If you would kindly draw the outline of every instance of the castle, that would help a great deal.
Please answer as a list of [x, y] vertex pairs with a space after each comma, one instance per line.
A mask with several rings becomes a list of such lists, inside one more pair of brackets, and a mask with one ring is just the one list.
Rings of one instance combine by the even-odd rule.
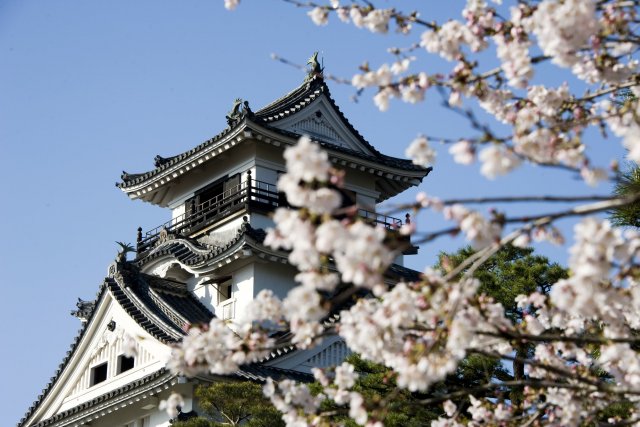
[[[199, 409], [193, 397], [194, 385], [220, 380], [214, 376], [186, 378], [171, 373], [165, 366], [173, 345], [181, 340], [187, 325], [207, 322], [214, 316], [228, 320], [230, 327], [257, 293], [266, 288], [283, 298], [294, 285], [295, 269], [287, 263], [287, 253], [264, 246], [265, 229], [273, 224], [269, 213], [287, 203], [275, 186], [279, 175], [284, 172], [283, 150], [305, 133], [326, 150], [332, 163], [346, 173], [343, 193], [350, 204], [358, 205], [358, 215], [367, 221], [388, 228], [392, 234], [410, 217], [399, 219], [375, 213], [375, 205], [420, 183], [430, 171], [406, 160], [387, 156], [377, 151], [347, 120], [332, 98], [315, 56], [310, 71], [302, 85], [254, 113], [247, 102], [237, 99], [226, 118], [227, 127], [216, 136], [179, 155], [167, 158], [156, 156], [153, 170], [138, 174], [124, 173], [117, 185], [132, 201], [138, 199], [171, 210], [171, 220], [150, 230], [138, 229], [135, 259], [126, 258], [132, 248], [123, 244], [121, 252], [111, 266], [93, 301], [79, 300], [74, 314], [83, 325], [58, 370], [19, 423], [19, 427], [71, 426], [124, 427], [170, 426], [171, 419], [157, 405], [175, 391], [186, 397], [180, 418], [195, 416]], [[339, 364], [349, 352], [341, 338], [333, 335], [311, 350], [284, 348], [257, 362], [247, 365], [226, 379], [262, 381], [267, 377], [309, 380], [310, 368]], [[415, 279], [418, 273], [402, 266], [402, 254], [385, 274], [390, 283], [399, 278]], [[135, 357], [126, 357], [124, 349], [126, 336], [137, 336]], [[408, 244], [403, 254], [415, 253], [418, 249]]]

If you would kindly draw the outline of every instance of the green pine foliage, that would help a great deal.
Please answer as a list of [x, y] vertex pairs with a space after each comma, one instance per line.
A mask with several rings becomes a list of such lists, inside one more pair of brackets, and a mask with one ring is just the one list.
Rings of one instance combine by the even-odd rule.
[[[619, 175], [618, 180], [614, 188], [614, 194], [622, 197], [640, 193], [640, 167], [634, 163], [627, 166], [627, 168]], [[640, 201], [632, 204], [615, 209], [610, 214], [610, 218], [613, 224], [619, 226], [640, 227]]]
[[198, 401], [200, 416], [187, 421], [177, 422], [172, 425], [176, 427], [228, 427], [232, 426], [255, 427], [284, 427], [284, 423], [281, 418], [282, 414], [273, 407], [270, 402], [263, 394], [261, 385], [247, 381], [242, 382], [217, 382], [207, 386], [199, 386], [196, 390], [195, 395]]
[[[387, 427], [410, 427], [429, 426], [431, 420], [435, 420], [442, 412], [441, 408], [435, 408], [421, 404], [420, 399], [428, 397], [426, 395], [422, 395], [397, 388], [395, 378], [391, 370], [382, 365], [362, 359], [359, 355], [354, 353], [347, 358], [347, 362], [351, 363], [359, 375], [353, 390], [362, 394], [370, 409], [370, 418], [380, 421]], [[347, 427], [358, 427], [356, 423], [348, 417], [347, 408], [325, 401], [321, 407], [323, 411], [334, 413], [333, 420]], [[323, 387], [317, 382], [310, 385], [312, 392], [317, 395], [323, 391]]]
[[[633, 162], [629, 162], [618, 175], [618, 178], [613, 191], [615, 196], [629, 196], [640, 193], [640, 166]], [[632, 204], [612, 210], [610, 213], [610, 219], [614, 225], [625, 227], [640, 227], [640, 201]], [[627, 88], [618, 91], [617, 102], [621, 105], [633, 106], [631, 102], [638, 99], [631, 90]]]
[[[503, 305], [507, 316], [514, 322], [521, 320], [522, 314], [516, 305], [515, 298], [521, 294], [530, 294], [536, 291], [546, 295], [554, 283], [563, 278], [568, 278], [568, 271], [557, 263], [550, 263], [547, 257], [533, 254], [533, 248], [518, 248], [507, 244], [475, 271], [473, 276], [480, 280], [479, 293], [484, 293]], [[466, 247], [452, 254], [440, 253], [438, 268], [444, 271], [450, 271], [475, 252], [471, 247]]]

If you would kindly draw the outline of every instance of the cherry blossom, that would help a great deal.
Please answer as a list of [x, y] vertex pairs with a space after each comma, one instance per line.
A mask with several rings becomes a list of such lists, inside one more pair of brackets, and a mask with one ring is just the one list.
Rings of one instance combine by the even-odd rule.
[[135, 337], [127, 333], [124, 333], [123, 338], [122, 346], [122, 350], [125, 356], [131, 358], [138, 356], [138, 340], [142, 338], [138, 337]]
[[239, 5], [240, 1], [241, 0], [224, 0], [224, 5], [227, 10], [233, 10]]
[[314, 23], [314, 24], [322, 26], [323, 25], [327, 25], [328, 23], [328, 10], [320, 7], [317, 7], [312, 10], [308, 12], [309, 17], [311, 18]]
[[180, 408], [184, 405], [184, 400], [181, 395], [176, 393], [172, 393], [167, 400], [160, 400], [159, 409], [162, 410], [166, 410], [166, 411], [170, 418], [175, 418], [178, 416]]
[[483, 175], [490, 179], [494, 179], [501, 175], [505, 175], [519, 165], [520, 161], [511, 150], [497, 145], [493, 145], [483, 149], [479, 154], [479, 158], [482, 163], [481, 172]]
[[475, 150], [473, 145], [470, 141], [464, 140], [460, 140], [449, 148], [449, 152], [453, 157], [455, 162], [465, 165], [472, 164], [475, 160]]
[[[290, 263], [298, 269], [295, 286], [282, 301], [269, 292], [258, 295], [252, 305], [253, 315], [233, 333], [222, 323], [191, 327], [169, 366], [177, 373], [228, 372], [262, 355], [273, 344], [267, 331], [291, 331], [291, 343], [303, 349], [316, 345], [325, 334], [336, 334], [364, 359], [391, 368], [398, 387], [428, 394], [433, 386], [454, 372], [464, 358], [475, 352], [524, 367], [510, 382], [491, 378], [483, 386], [488, 395], [460, 389], [442, 397], [443, 413], [432, 426], [487, 425], [578, 425], [597, 422], [598, 412], [614, 402], [630, 402], [627, 418], [611, 418], [611, 422], [633, 423], [637, 418], [640, 375], [636, 330], [640, 327], [639, 232], [615, 227], [597, 215], [640, 200], [637, 194], [621, 197], [598, 194], [588, 201], [557, 196], [554, 200], [573, 204], [555, 211], [533, 208], [525, 215], [515, 215], [503, 204], [486, 215], [471, 203], [540, 202], [545, 196], [479, 197], [468, 199], [448, 199], [420, 193], [406, 207], [417, 213], [430, 209], [453, 223], [447, 228], [423, 231], [413, 221], [398, 232], [425, 243], [447, 235], [461, 234], [477, 251], [458, 266], [445, 266], [442, 272], [427, 268], [416, 282], [392, 281], [384, 275], [397, 254], [397, 234], [372, 226], [341, 206], [339, 175], [318, 145], [305, 136], [284, 151], [287, 170], [277, 184], [293, 208], [276, 210], [264, 245], [286, 252]], [[591, 150], [605, 136], [608, 144], [620, 143], [630, 161], [640, 162], [637, 3], [612, 0], [552, 0], [511, 2], [468, 0], [459, 16], [437, 23], [426, 9], [422, 15], [392, 7], [380, 8], [370, 2], [297, 2], [316, 25], [327, 25], [332, 12], [343, 22], [381, 35], [395, 30], [407, 36], [406, 46], [389, 49], [394, 58], [370, 69], [367, 61], [349, 81], [360, 96], [368, 92], [381, 112], [392, 108], [392, 98], [412, 105], [440, 95], [443, 107], [467, 118], [472, 134], [444, 138], [427, 133], [410, 142], [404, 155], [420, 167], [433, 164], [438, 153], [448, 152], [456, 163], [469, 166], [479, 159], [480, 174], [498, 183], [519, 167], [554, 168], [589, 186], [616, 179], [617, 167]], [[578, 219], [569, 253], [569, 276], [541, 290], [515, 298], [522, 317], [514, 323], [501, 304], [482, 294], [472, 272], [506, 243], [523, 248], [540, 241], [563, 245], [566, 240], [555, 221]], [[321, 411], [323, 400], [331, 401], [359, 425], [381, 426], [371, 409], [375, 403], [357, 390], [355, 368], [347, 363], [313, 372], [323, 391], [315, 396], [304, 383], [266, 381], [265, 393], [282, 413], [287, 426], [330, 425], [332, 416]], [[417, 68], [436, 54], [451, 68], [444, 72]], [[343, 292], [353, 297], [351, 305], [336, 310], [331, 301]], [[521, 401], [490, 392], [498, 388], [522, 391]], [[545, 84], [545, 75], [559, 70], [555, 86]], [[228, 8], [236, 7], [239, 1], [224, 1]], [[570, 73], [582, 80], [576, 85]], [[429, 141], [443, 141], [437, 148]]]
[[430, 147], [429, 141], [424, 136], [420, 136], [412, 142], [406, 150], [406, 155], [412, 159], [413, 163], [420, 165], [425, 165], [434, 164], [436, 156], [436, 151]]

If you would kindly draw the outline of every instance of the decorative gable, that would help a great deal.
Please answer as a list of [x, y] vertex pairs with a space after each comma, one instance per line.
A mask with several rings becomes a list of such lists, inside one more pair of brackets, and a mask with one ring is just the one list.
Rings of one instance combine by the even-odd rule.
[[328, 346], [299, 365], [302, 368], [310, 369], [316, 367], [324, 368], [341, 364], [351, 352], [344, 341], [340, 340]]
[[[124, 354], [125, 329], [121, 327], [116, 327], [112, 330], [108, 327], [100, 337], [97, 343], [90, 351], [90, 358], [85, 363], [82, 374], [72, 389], [69, 395], [73, 396], [83, 392], [96, 384], [96, 369], [100, 368], [106, 365], [105, 373], [105, 380], [113, 378], [128, 371], [150, 364], [154, 359], [151, 353], [144, 348], [139, 342], [135, 342], [136, 356], [132, 358], [127, 358]], [[109, 324], [115, 326], [115, 321]]]
[[332, 336], [325, 339], [320, 345], [308, 350], [298, 350], [280, 357], [278, 357], [271, 361], [266, 363], [266, 365], [284, 369], [294, 370], [299, 372], [310, 373], [313, 367], [318, 367], [323, 368], [340, 365], [351, 352], [343, 340], [337, 336]]
[[310, 135], [312, 138], [315, 137], [333, 142], [339, 143], [340, 137], [338, 133], [332, 125], [320, 114], [315, 114], [296, 123], [292, 126], [292, 130], [298, 133]]
[[[121, 388], [135, 381], [161, 371], [165, 364], [165, 359], [171, 351], [170, 347], [156, 339], [143, 329], [113, 298], [112, 294], [103, 287], [93, 313], [84, 325], [79, 338], [74, 345], [68, 358], [63, 363], [44, 395], [21, 425], [30, 425], [63, 413]], [[136, 348], [138, 353], [133, 360], [124, 357], [125, 334], [136, 338]]]
[[310, 103], [303, 108], [291, 114], [287, 117], [277, 121], [272, 124], [274, 127], [301, 135], [306, 134], [315, 139], [333, 144], [340, 147], [352, 150], [356, 152], [370, 155], [374, 153], [370, 149], [363, 144], [359, 135], [355, 135], [350, 125], [345, 120], [341, 113], [334, 107], [332, 102], [325, 94], [321, 94]]

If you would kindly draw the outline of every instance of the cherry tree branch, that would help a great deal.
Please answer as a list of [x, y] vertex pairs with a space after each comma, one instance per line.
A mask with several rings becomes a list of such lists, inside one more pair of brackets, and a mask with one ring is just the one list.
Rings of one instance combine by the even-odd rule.
[[508, 330], [500, 330], [499, 332], [485, 331], [474, 331], [479, 335], [483, 335], [502, 338], [510, 340], [514, 340], [522, 343], [533, 342], [568, 342], [578, 344], [595, 344], [608, 345], [618, 343], [640, 344], [640, 337], [620, 337], [612, 338], [600, 337], [589, 335], [583, 335], [577, 336], [557, 334], [542, 334], [540, 335], [526, 334]]

